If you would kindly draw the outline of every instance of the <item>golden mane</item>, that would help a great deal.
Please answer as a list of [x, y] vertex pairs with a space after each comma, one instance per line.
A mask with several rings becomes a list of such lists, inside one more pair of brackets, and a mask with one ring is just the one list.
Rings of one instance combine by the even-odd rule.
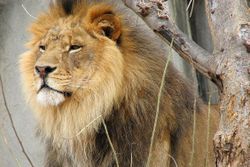
[[[107, 136], [108, 134], [117, 153], [120, 166], [129, 166], [132, 160], [134, 166], [144, 166], [147, 159], [152, 132], [159, 89], [166, 60], [165, 53], [147, 39], [140, 29], [129, 24], [115, 7], [102, 3], [95, 3], [79, 2], [71, 4], [71, 9], [60, 3], [51, 6], [48, 12], [42, 14], [31, 26], [30, 31], [33, 35], [31, 40], [28, 44], [29, 50], [22, 55], [20, 61], [20, 67], [24, 91], [27, 101], [35, 113], [38, 120], [40, 136], [47, 142], [46, 166], [113, 166], [116, 161]], [[160, 107], [160, 114], [157, 126], [152, 159], [151, 164], [155, 166], [166, 166], [171, 164], [168, 154], [174, 156], [180, 166], [185, 166], [188, 160], [191, 147], [192, 117], [194, 99], [193, 90], [189, 84], [184, 80], [170, 63], [167, 73], [167, 79], [163, 89]], [[197, 106], [197, 115], [199, 119], [197, 125], [201, 128], [205, 128], [204, 122], [206, 118], [205, 113], [200, 112], [204, 107], [198, 99]], [[198, 167], [206, 157], [203, 149], [197, 148], [195, 163]], [[196, 135], [205, 136], [205, 132], [201, 129]], [[103, 124], [103, 119], [107, 127], [108, 133]]]

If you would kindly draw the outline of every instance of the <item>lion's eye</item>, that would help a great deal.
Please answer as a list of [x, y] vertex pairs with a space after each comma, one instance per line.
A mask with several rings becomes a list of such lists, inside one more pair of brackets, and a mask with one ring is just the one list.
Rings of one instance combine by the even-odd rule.
[[71, 45], [69, 49], [69, 53], [74, 53], [79, 52], [82, 48], [82, 46], [78, 45]]
[[45, 46], [44, 45], [40, 45], [39, 47], [39, 51], [42, 53], [46, 52], [45, 51]]

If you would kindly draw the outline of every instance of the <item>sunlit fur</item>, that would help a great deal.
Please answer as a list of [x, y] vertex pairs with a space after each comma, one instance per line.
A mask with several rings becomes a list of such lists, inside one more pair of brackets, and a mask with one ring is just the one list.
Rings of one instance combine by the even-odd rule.
[[[20, 57], [20, 67], [24, 91], [28, 103], [36, 115], [38, 122], [38, 131], [43, 140], [47, 143], [45, 166], [50, 167], [93, 167], [101, 167], [114, 166], [115, 162], [114, 155], [107, 139], [107, 135], [102, 124], [104, 118], [112, 142], [117, 153], [119, 163], [121, 167], [129, 167], [132, 161], [134, 167], [140, 167], [146, 164], [155, 115], [158, 94], [163, 71], [166, 60], [165, 53], [146, 38], [139, 28], [133, 27], [124, 19], [126, 15], [122, 15], [111, 6], [103, 4], [96, 4], [80, 3], [75, 5], [71, 14], [66, 14], [60, 5], [52, 5], [49, 11], [39, 16], [37, 20], [31, 25], [30, 31], [33, 35], [28, 45], [29, 50]], [[169, 156], [173, 156], [180, 166], [186, 166], [190, 159], [194, 104], [194, 92], [189, 83], [181, 77], [170, 63], [168, 70], [160, 104], [160, 113], [154, 143], [151, 164], [156, 167], [174, 165]], [[194, 166], [203, 166], [206, 155], [206, 112], [200, 112], [205, 108], [197, 98], [197, 129], [195, 141], [199, 146], [195, 147]], [[57, 91], [70, 93], [70, 97], [47, 88], [39, 91], [42, 81], [35, 71], [35, 66], [52, 66], [57, 68], [47, 76], [47, 84]], [[80, 51], [69, 53], [70, 45], [82, 45]], [[212, 165], [212, 148], [210, 139], [208, 159]], [[211, 130], [210, 135], [215, 131], [214, 117], [212, 117]], [[39, 52], [39, 45], [46, 45], [45, 52]], [[108, 26], [112, 29], [111, 34], [104, 31], [104, 26]], [[101, 22], [102, 16], [105, 21]]]

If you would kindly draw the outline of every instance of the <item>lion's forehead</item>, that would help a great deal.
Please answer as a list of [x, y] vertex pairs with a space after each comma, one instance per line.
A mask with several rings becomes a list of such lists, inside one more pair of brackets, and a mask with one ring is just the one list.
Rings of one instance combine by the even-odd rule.
[[55, 44], [55, 40], [63, 45], [76, 44], [81, 44], [85, 42], [88, 35], [86, 32], [80, 25], [76, 24], [73, 26], [67, 26], [57, 25], [49, 29], [47, 33], [42, 40], [42, 44], [43, 43], [48, 45], [52, 43]]

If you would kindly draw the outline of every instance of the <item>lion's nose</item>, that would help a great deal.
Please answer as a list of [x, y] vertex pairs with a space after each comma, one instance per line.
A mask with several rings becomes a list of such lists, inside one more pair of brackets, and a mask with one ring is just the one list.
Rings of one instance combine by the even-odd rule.
[[53, 72], [56, 68], [57, 67], [43, 66], [35, 66], [35, 69], [37, 73], [38, 73], [41, 78], [45, 78], [48, 74]]

